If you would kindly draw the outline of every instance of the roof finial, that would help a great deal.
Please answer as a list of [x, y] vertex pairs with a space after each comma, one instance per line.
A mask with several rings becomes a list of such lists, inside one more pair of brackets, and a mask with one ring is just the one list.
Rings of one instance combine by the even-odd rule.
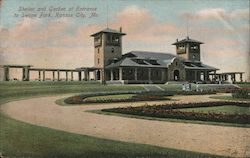
[[107, 18], [106, 21], [107, 19], [106, 23], [108, 29], [108, 21], [109, 23], [108, 19], [109, 21], [108, 16], [108, 8], [109, 10], [108, 5], [108, 0], [106, 0], [106, 10], [107, 8], [106, 13], [107, 14], [106, 17]]
[[187, 24], [186, 28], [187, 26], [187, 31], [186, 29], [187, 33], [186, 31], [187, 35], [187, 40], [189, 37], [189, 27], [188, 18], [187, 21], [186, 26]]

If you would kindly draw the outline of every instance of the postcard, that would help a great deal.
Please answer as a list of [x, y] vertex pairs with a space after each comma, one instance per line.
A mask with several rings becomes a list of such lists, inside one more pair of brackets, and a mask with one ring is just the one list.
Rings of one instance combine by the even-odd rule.
[[249, 0], [135, 0], [42, 0], [0, 0], [0, 154], [0, 158], [15, 157], [101, 157], [146, 157], [150, 158], [169, 157], [250, 157], [250, 57]]

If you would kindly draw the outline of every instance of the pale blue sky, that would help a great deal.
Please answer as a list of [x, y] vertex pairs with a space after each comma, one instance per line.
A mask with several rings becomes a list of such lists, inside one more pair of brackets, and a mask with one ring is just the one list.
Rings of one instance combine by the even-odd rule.
[[[195, 12], [203, 9], [216, 8], [223, 8], [227, 11], [232, 11], [236, 9], [249, 9], [249, 0], [41, 0], [5, 0], [1, 15], [1, 26], [6, 28], [7, 27], [13, 27], [21, 19], [13, 17], [13, 13], [15, 13], [19, 6], [29, 7], [58, 6], [65, 7], [72, 6], [93, 7], [97, 7], [98, 11], [101, 15], [96, 19], [90, 19], [78, 20], [78, 18], [71, 18], [73, 24], [77, 25], [81, 25], [95, 23], [106, 23], [106, 7], [108, 2], [109, 10], [109, 21], [114, 20], [113, 15], [117, 14], [121, 10], [127, 7], [127, 6], [136, 5], [146, 9], [157, 19], [162, 22], [169, 21], [176, 23], [178, 25], [183, 25], [183, 19], [179, 17], [181, 13], [188, 12]], [[52, 19], [42, 19], [45, 20], [54, 20]], [[243, 21], [235, 21], [238, 23]], [[214, 26], [217, 23], [213, 23]]]

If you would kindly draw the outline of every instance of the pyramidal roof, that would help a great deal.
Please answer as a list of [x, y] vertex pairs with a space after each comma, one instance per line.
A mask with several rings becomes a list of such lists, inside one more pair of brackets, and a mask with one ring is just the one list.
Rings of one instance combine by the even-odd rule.
[[178, 38], [176, 42], [171, 45], [173, 45], [187, 43], [195, 43], [202, 44], [204, 43], [190, 38], [189, 37], [188, 35], [185, 39], [178, 41]]
[[111, 33], [123, 35], [127, 35], [124, 33], [113, 29], [107, 28], [105, 29], [104, 29], [98, 32], [91, 35], [92, 36], [94, 36], [101, 33]]

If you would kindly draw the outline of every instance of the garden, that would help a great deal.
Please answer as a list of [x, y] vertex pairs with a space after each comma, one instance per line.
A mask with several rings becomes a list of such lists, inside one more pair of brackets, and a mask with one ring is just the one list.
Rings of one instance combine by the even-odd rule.
[[158, 105], [154, 105], [150, 106], [148, 105], [137, 107], [123, 107], [108, 109], [103, 109], [102, 112], [108, 112], [126, 114], [140, 116], [145, 116], [149, 117], [162, 118], [179, 119], [201, 121], [218, 122], [229, 123], [246, 124], [250, 124], [250, 103], [246, 102], [202, 102], [200, 103], [184, 103], [186, 104], [177, 103]]
[[170, 96], [179, 95], [199, 95], [216, 94], [215, 92], [211, 91], [205, 91], [201, 92], [193, 91], [172, 91], [152, 92], [145, 92], [141, 91], [143, 92], [119, 92], [111, 93], [113, 92], [100, 93], [82, 94], [69, 97], [64, 100], [64, 103], [69, 104], [77, 104], [96, 103], [108, 103], [127, 102], [149, 101], [171, 100]]

